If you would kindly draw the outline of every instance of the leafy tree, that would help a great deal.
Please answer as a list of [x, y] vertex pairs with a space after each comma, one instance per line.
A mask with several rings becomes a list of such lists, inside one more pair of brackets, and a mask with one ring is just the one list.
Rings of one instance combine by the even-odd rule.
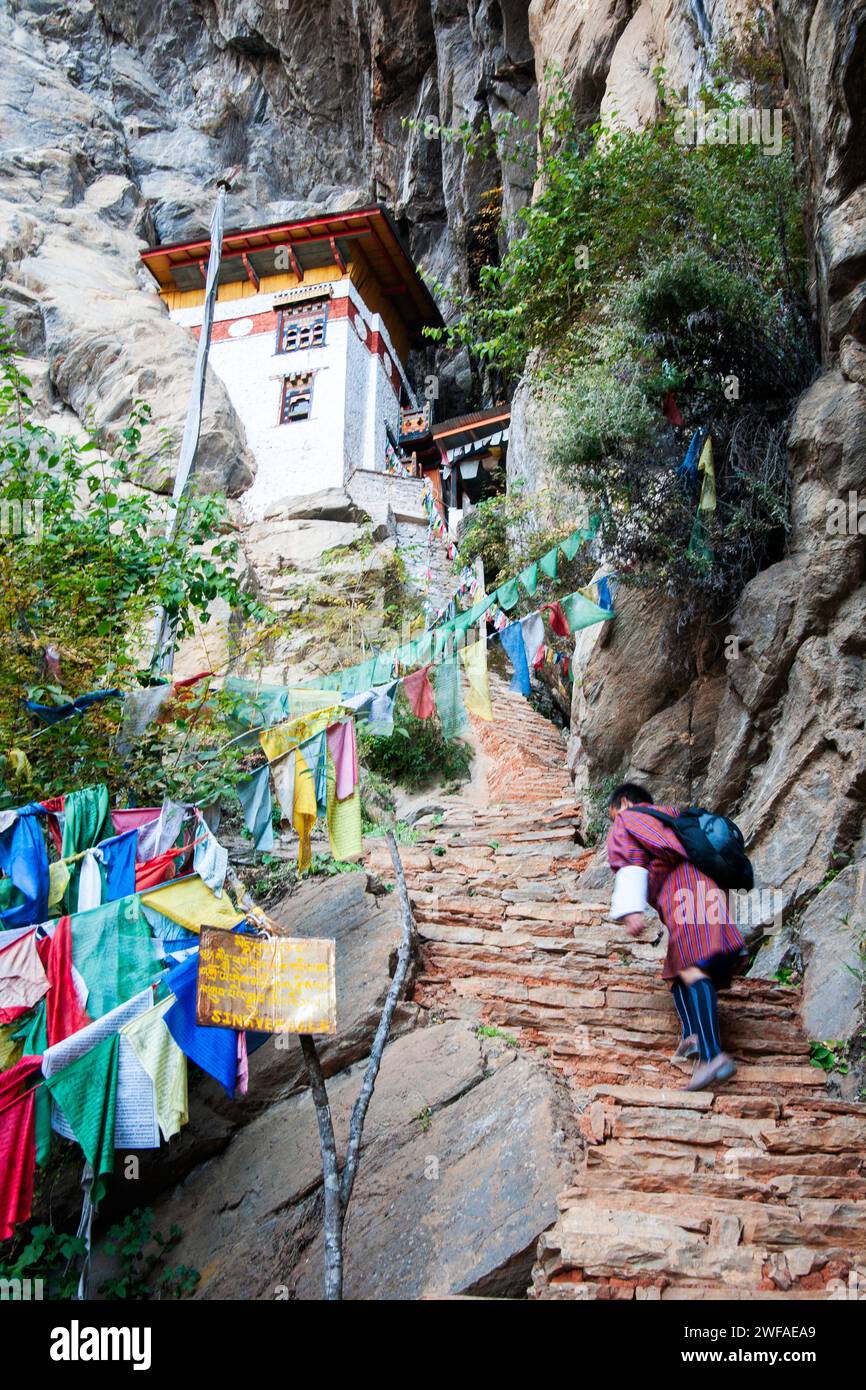
[[89, 422], [78, 436], [58, 436], [37, 420], [7, 332], [0, 339], [0, 660], [0, 793], [6, 805], [53, 794], [95, 781], [105, 781], [113, 795], [134, 787], [138, 799], [175, 789], [197, 800], [232, 775], [233, 758], [218, 759], [214, 745], [224, 738], [219, 698], [195, 692], [169, 709], [167, 724], [156, 726], [126, 762], [113, 753], [112, 741], [120, 718], [120, 701], [107, 700], [51, 725], [40, 724], [26, 707], [25, 700], [56, 706], [89, 692], [106, 689], [132, 690], [153, 682], [148, 662], [155, 614], [161, 604], [175, 624], [179, 641], [207, 627], [212, 603], [222, 599], [236, 615], [237, 625], [257, 623], [259, 635], [267, 634], [271, 614], [242, 586], [237, 543], [228, 533], [225, 500], [217, 494], [189, 496], [176, 540], [165, 540], [165, 499], [139, 485], [142, 471], [155, 462], [141, 453], [142, 432], [150, 417], [149, 406], [136, 401], [127, 424], [110, 442]]

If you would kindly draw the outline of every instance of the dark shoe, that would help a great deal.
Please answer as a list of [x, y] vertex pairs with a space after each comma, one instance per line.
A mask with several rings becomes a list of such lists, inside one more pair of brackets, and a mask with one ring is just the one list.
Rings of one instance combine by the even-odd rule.
[[720, 1053], [716, 1057], [705, 1063], [701, 1063], [697, 1066], [691, 1079], [684, 1088], [688, 1091], [698, 1091], [706, 1088], [714, 1084], [723, 1082], [731, 1078], [737, 1071], [737, 1065], [730, 1056], [724, 1053]]

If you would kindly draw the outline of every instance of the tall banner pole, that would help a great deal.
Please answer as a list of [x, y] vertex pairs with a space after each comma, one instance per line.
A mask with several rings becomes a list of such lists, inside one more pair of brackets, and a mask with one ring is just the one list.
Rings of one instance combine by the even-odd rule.
[[[200, 434], [207, 366], [217, 293], [217, 284], [221, 260], [226, 194], [230, 186], [229, 178], [222, 178], [217, 183], [217, 199], [210, 226], [210, 248], [206, 276], [203, 316], [188, 407], [166, 529], [166, 540], [174, 541], [182, 519], [182, 504], [194, 466]], [[155, 674], [170, 674], [173, 668], [175, 627], [162, 607], [156, 617], [154, 627], [155, 634], [151, 665]]]

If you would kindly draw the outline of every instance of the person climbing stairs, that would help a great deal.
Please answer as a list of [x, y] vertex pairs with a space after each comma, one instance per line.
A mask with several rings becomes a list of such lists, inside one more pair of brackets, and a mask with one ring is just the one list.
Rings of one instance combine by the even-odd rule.
[[[822, 1298], [847, 1296], [852, 1281], [866, 1282], [866, 1113], [864, 1107], [830, 1098], [825, 1074], [809, 1063], [809, 1043], [798, 1026], [796, 992], [775, 982], [741, 977], [719, 1001], [721, 1025], [739, 1071], [717, 1091], [685, 1092], [683, 1072], [672, 1059], [682, 1032], [658, 967], [664, 954], [663, 933], [637, 941], [609, 917], [609, 880], [593, 888], [589, 868], [595, 852], [576, 843], [577, 807], [565, 790], [565, 750], [561, 733], [493, 677], [494, 724], [475, 731], [486, 758], [491, 801], [479, 808], [452, 798], [440, 825], [421, 826], [417, 842], [401, 850], [422, 947], [414, 998], [434, 1023], [454, 1018], [496, 1030], [560, 1074], [570, 1089], [582, 1141], [581, 1158], [550, 1229], [541, 1234], [529, 1295], [532, 1299]], [[371, 840], [367, 867], [385, 870], [384, 846]], [[523, 750], [532, 750], [532, 776], [528, 778]]]

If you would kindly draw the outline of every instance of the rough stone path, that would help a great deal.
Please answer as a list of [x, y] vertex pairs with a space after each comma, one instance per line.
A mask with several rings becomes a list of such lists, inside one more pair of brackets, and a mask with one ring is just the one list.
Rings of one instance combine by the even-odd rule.
[[[667, 988], [660, 979], [661, 941], [636, 942], [606, 917], [608, 898], [580, 887], [591, 854], [575, 843], [575, 806], [565, 791], [564, 742], [555, 728], [494, 679], [495, 724], [477, 728], [495, 803], [482, 810], [450, 804], [443, 821], [402, 852], [423, 947], [414, 1000], [440, 1020], [456, 1017], [500, 1030], [566, 1077], [579, 1119], [583, 1150], [572, 1184], [560, 1194], [558, 1221], [540, 1236], [530, 1298], [809, 1298], [850, 1296], [851, 1277], [866, 1280], [866, 1108], [829, 1099], [823, 1073], [810, 1065], [808, 1043], [798, 1026], [796, 993], [763, 980], [739, 980], [721, 1002], [721, 1022], [726, 1041], [739, 1062], [738, 1075], [716, 1092], [684, 1093], [685, 1076], [669, 1060], [680, 1033]], [[381, 846], [371, 850], [370, 867], [387, 870]]]

